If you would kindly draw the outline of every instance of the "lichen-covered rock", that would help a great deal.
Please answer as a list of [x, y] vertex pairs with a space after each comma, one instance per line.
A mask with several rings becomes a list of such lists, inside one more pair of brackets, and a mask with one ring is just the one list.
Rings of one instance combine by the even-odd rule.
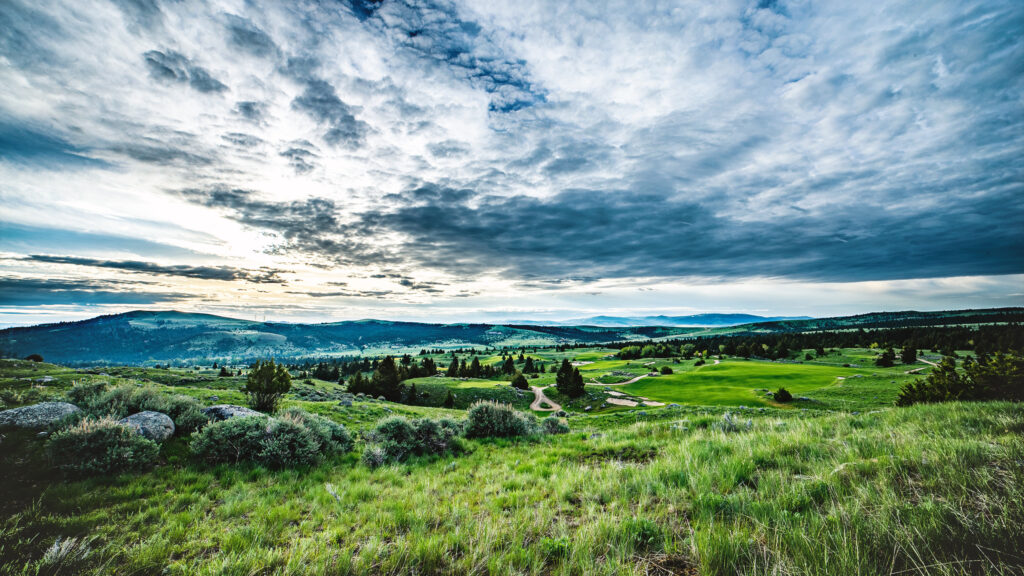
[[45, 428], [67, 416], [82, 411], [76, 406], [66, 402], [46, 402], [38, 404], [17, 408], [0, 412], [0, 428], [12, 427], [16, 428], [37, 429]]
[[213, 420], [216, 421], [226, 420], [234, 417], [238, 417], [260, 415], [261, 413], [246, 407], [234, 405], [220, 404], [203, 409], [202, 412]]
[[158, 442], [163, 442], [175, 434], [175, 426], [173, 420], [167, 415], [161, 412], [149, 411], [145, 411], [128, 416], [120, 420], [119, 423], [124, 424], [132, 428], [139, 434], [148, 439]]

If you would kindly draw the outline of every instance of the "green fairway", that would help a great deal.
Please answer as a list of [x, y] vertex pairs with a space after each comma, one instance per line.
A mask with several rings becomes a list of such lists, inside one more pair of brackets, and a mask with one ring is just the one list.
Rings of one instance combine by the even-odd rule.
[[[854, 368], [808, 364], [793, 364], [737, 360], [729, 359], [717, 365], [710, 364], [685, 372], [664, 376], [649, 377], [617, 389], [626, 393], [659, 401], [701, 405], [776, 405], [763, 394], [764, 389], [774, 391], [783, 386], [796, 396], [812, 394], [826, 388], [839, 387], [855, 382], [858, 378], [875, 378], [871, 374], [878, 374], [890, 380], [902, 380], [905, 376], [902, 369]], [[898, 391], [898, 385], [893, 385], [894, 389]]]

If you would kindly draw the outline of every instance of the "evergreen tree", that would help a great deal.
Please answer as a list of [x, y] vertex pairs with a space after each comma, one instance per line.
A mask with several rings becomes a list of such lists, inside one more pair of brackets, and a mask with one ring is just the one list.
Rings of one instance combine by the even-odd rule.
[[451, 378], [458, 377], [459, 367], [459, 363], [458, 358], [453, 355], [450, 363], [448, 367], [446, 372], [446, 376]]
[[251, 407], [256, 410], [270, 413], [274, 412], [281, 397], [291, 389], [291, 376], [284, 365], [277, 365], [272, 358], [269, 362], [257, 362], [252, 369], [248, 377], [246, 385], [241, 390], [247, 394]]
[[536, 373], [537, 371], [533, 361], [533, 357], [527, 357], [522, 371], [525, 373]]
[[876, 359], [875, 365], [881, 367], [890, 367], [894, 366], [895, 362], [895, 353], [892, 347], [888, 347], [883, 353], [883, 354]]
[[451, 390], [448, 390], [446, 398], [443, 405], [446, 408], [454, 408], [455, 404], [455, 398]]
[[412, 405], [416, 405], [418, 401], [417, 391], [415, 383], [412, 383], [409, 388], [406, 395], [406, 403]]
[[401, 401], [401, 386], [399, 372], [393, 357], [387, 355], [379, 364], [371, 379], [371, 385], [374, 395], [380, 396], [384, 396], [388, 401]]
[[572, 381], [573, 375], [573, 368], [567, 359], [563, 359], [562, 363], [556, 374], [556, 388], [561, 394], [569, 395], [569, 391], [573, 385]]
[[469, 370], [469, 376], [473, 378], [479, 378], [481, 374], [481, 365], [478, 357], [474, 356], [471, 363]]
[[901, 362], [904, 364], [915, 364], [917, 361], [917, 350], [913, 347], [909, 346], [905, 346], [901, 352]]
[[506, 359], [502, 366], [502, 373], [509, 375], [514, 374], [516, 370], [515, 367], [513, 358], [510, 356], [506, 358]]

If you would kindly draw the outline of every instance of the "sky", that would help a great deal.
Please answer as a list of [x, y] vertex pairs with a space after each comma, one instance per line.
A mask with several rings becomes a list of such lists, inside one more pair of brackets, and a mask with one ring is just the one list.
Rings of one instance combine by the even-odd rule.
[[3, 0], [0, 8], [0, 325], [19, 325], [78, 319], [136, 309], [176, 309], [258, 319], [319, 322], [364, 318], [431, 321], [560, 320], [590, 316], [743, 312], [766, 315], [829, 316], [888, 310], [1024, 306], [1024, 2], [1010, 1], [869, 2], [760, 0], [707, 2], [567, 1], [381, 1]]

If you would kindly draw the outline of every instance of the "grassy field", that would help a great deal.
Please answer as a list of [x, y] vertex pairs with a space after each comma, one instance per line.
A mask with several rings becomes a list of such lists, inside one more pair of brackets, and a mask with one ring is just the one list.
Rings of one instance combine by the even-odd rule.
[[[1024, 564], [1024, 407], [1000, 403], [953, 404], [894, 409], [888, 399], [872, 392], [891, 386], [889, 373], [834, 383], [843, 367], [725, 360], [719, 366], [682, 362], [681, 374], [640, 380], [697, 391], [706, 405], [601, 411], [569, 417], [571, 434], [513, 441], [468, 441], [468, 454], [415, 460], [371, 470], [358, 462], [359, 450], [303, 470], [270, 470], [253, 465], [207, 466], [188, 455], [188, 438], [174, 438], [163, 446], [159, 465], [150, 471], [81, 480], [63, 480], [50, 472], [34, 434], [7, 434], [0, 442], [0, 493], [6, 494], [0, 524], [0, 574], [472, 574], [1022, 574]], [[59, 398], [74, 379], [135, 380], [8, 361], [0, 363], [0, 389], [11, 400]], [[323, 414], [359, 432], [389, 414], [462, 417], [463, 411], [360, 400], [350, 407], [289, 397], [285, 403]], [[843, 399], [858, 411], [780, 409], [750, 401], [753, 384], [745, 381], [760, 378], [841, 408]], [[243, 401], [240, 392], [213, 378], [209, 388], [196, 382], [154, 384], [164, 390], [189, 394], [207, 403]], [[434, 392], [507, 393], [502, 382], [430, 378], [417, 381], [417, 389]], [[714, 404], [718, 385], [747, 399], [747, 409]], [[588, 386], [588, 393], [603, 397], [604, 386]], [[314, 381], [313, 388], [329, 390], [333, 383]], [[30, 381], [47, 375], [56, 379], [45, 383]], [[586, 365], [595, 374], [609, 367]]]

